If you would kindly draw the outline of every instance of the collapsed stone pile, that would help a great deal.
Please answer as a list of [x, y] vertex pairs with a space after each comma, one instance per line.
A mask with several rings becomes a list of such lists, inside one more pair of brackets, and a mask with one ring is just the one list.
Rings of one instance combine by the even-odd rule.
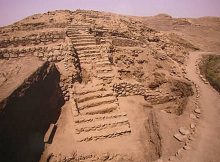
[[144, 96], [146, 94], [147, 90], [145, 87], [139, 84], [132, 84], [124, 82], [122, 83], [114, 84], [113, 87], [114, 92], [120, 97], [121, 96], [127, 96], [136, 95], [140, 95]]

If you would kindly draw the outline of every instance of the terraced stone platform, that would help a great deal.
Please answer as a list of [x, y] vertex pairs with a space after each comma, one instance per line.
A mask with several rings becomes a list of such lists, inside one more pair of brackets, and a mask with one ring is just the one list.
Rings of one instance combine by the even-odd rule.
[[[100, 45], [97, 46], [95, 36], [89, 33], [90, 25], [78, 25], [74, 24], [69, 26], [67, 32], [68, 37], [70, 38], [78, 56], [80, 63], [81, 68], [91, 72], [91, 82], [87, 83], [79, 83], [75, 84], [72, 90], [72, 95], [73, 94], [71, 102], [75, 102], [76, 108], [73, 112], [75, 127], [76, 140], [79, 142], [84, 142], [100, 140], [105, 140], [109, 138], [115, 138], [121, 136], [127, 135], [131, 133], [130, 123], [126, 114], [120, 111], [120, 108], [117, 99], [116, 95], [113, 93], [113, 89], [109, 83], [114, 79], [114, 74], [107, 54], [100, 52]], [[91, 71], [91, 66], [93, 68]]]

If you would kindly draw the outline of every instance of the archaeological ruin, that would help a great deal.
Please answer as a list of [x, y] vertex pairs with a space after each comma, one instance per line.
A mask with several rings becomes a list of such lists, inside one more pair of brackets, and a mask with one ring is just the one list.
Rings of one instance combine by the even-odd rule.
[[[197, 85], [186, 74], [186, 62], [190, 53], [199, 49], [188, 41], [175, 34], [160, 31], [150, 26], [144, 18], [140, 17], [125, 16], [109, 13], [94, 11], [79, 10], [73, 11], [62, 10], [33, 15], [11, 25], [0, 28], [0, 106], [0, 161], [23, 162], [34, 162], [38, 161], [47, 162], [100, 161], [120, 162], [137, 161], [155, 161], [163, 157], [170, 159], [179, 157], [178, 151], [182, 148], [188, 149], [195, 130], [195, 121], [200, 118], [200, 109], [196, 112], [190, 112], [199, 103], [196, 98], [199, 94]], [[176, 20], [178, 25], [182, 25], [183, 20]], [[188, 22], [183, 25], [190, 25]]]

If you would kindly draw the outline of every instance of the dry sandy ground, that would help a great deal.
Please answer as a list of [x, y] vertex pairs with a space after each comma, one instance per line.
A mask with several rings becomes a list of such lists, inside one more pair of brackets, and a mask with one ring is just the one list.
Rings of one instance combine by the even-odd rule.
[[[144, 150], [149, 150], [150, 148], [143, 143], [143, 139], [148, 140], [145, 128], [147, 112], [144, 105], [146, 104], [142, 96], [132, 96], [130, 97], [123, 97], [119, 98], [121, 110], [126, 112], [130, 121], [132, 130], [132, 137], [128, 137], [121, 142], [120, 146], [133, 146], [132, 148], [124, 147], [119, 147], [118, 142], [120, 143], [120, 137], [117, 141], [111, 140], [112, 144], [105, 146], [100, 142], [97, 148], [97, 143], [84, 145], [79, 145], [74, 139], [74, 132], [69, 128], [74, 128], [73, 120], [69, 101], [64, 106], [58, 124], [58, 129], [53, 141], [53, 145], [48, 145], [45, 153], [46, 157], [52, 152], [55, 154], [61, 154], [68, 157], [77, 148], [79, 154], [87, 154], [91, 149], [102, 152], [103, 150], [112, 151], [118, 151], [124, 154], [127, 152], [132, 152], [137, 155], [135, 157], [141, 161], [145, 161]], [[203, 54], [212, 54], [207, 52], [192, 52], [189, 56], [186, 69], [188, 78], [190, 79], [199, 86], [199, 105], [202, 111], [202, 115], [196, 125], [196, 132], [193, 137], [193, 141], [190, 143], [191, 149], [181, 152], [181, 158], [176, 158], [171, 161], [184, 162], [218, 162], [220, 157], [220, 140], [219, 136], [220, 130], [220, 117], [219, 119], [220, 111], [220, 98], [218, 93], [208, 84], [204, 84], [196, 70], [196, 65]], [[188, 109], [180, 120], [176, 120], [177, 124], [173, 123], [175, 117], [167, 117], [166, 114], [158, 112], [159, 119], [161, 124], [161, 131], [162, 135], [165, 140], [163, 153], [166, 157], [181, 145], [176, 145], [172, 136], [173, 130], [178, 129], [177, 125], [181, 125], [180, 121], [185, 119], [185, 125], [189, 124], [189, 121], [186, 121], [188, 115], [188, 112], [193, 110]], [[42, 156], [42, 161], [45, 161], [44, 156]], [[169, 148], [172, 144], [173, 148]], [[119, 148], [115, 148], [116, 145]]]
[[[131, 124], [132, 134], [127, 136], [110, 139], [106, 141], [100, 141], [81, 143], [76, 142], [74, 128], [74, 123], [72, 113], [70, 108], [73, 106], [69, 101], [62, 108], [62, 112], [58, 122], [58, 128], [53, 140], [53, 145], [47, 145], [45, 150], [46, 150], [41, 158], [41, 161], [44, 162], [49, 154], [53, 153], [53, 155], [57, 155], [61, 154], [61, 157], [69, 157], [77, 151], [78, 156], [83, 155], [88, 155], [91, 151], [95, 154], [103, 154], [103, 152], [107, 152], [119, 154], [123, 156], [129, 159], [130, 161], [128, 153], [131, 153], [134, 158], [139, 161], [145, 161], [147, 155], [145, 155], [150, 147], [143, 141], [148, 139], [147, 134], [145, 126], [147, 120], [146, 116], [147, 116], [144, 106], [145, 101], [146, 102], [142, 96], [133, 96], [129, 97], [123, 97], [119, 98], [119, 102], [121, 111], [126, 111]], [[121, 157], [117, 157], [112, 161], [120, 161]]]
[[[196, 67], [197, 61], [204, 54], [209, 54], [206, 52], [194, 52], [189, 55], [186, 69], [188, 78], [199, 86], [199, 103], [202, 113], [199, 120], [191, 120], [189, 115], [194, 109], [195, 96], [191, 97], [186, 109], [182, 115], [178, 116], [174, 114], [170, 114], [163, 111], [165, 105], [162, 104], [157, 107], [150, 108], [146, 106], [147, 104], [143, 97], [139, 96], [118, 97], [118, 101], [120, 109], [120, 113], [126, 113], [129, 120], [129, 128], [131, 128], [131, 134], [125, 134], [121, 137], [111, 138], [106, 141], [105, 140], [84, 142], [77, 142], [75, 130], [77, 126], [74, 121], [73, 112], [75, 104], [74, 100], [66, 102], [62, 108], [62, 112], [57, 124], [58, 128], [54, 137], [52, 144], [46, 146], [45, 151], [41, 158], [41, 162], [45, 162], [50, 155], [54, 155], [64, 157], [68, 157], [74, 155], [85, 157], [92, 153], [100, 157], [100, 154], [108, 153], [115, 158], [110, 161], [134, 161], [129, 157], [132, 157], [139, 162], [151, 160], [156, 160], [154, 156], [159, 153], [151, 150], [156, 150], [155, 147], [162, 149], [162, 159], [167, 160], [169, 156], [174, 155], [179, 148], [183, 148], [185, 143], [178, 142], [173, 136], [181, 126], [190, 129], [190, 122], [196, 123], [196, 132], [192, 136], [192, 142], [190, 142], [191, 150], [181, 151], [181, 156], [169, 161], [190, 162], [218, 162], [220, 158], [220, 117], [220, 98], [218, 93], [208, 84], [204, 84], [200, 78]], [[175, 19], [165, 15], [161, 15], [156, 17], [145, 18], [146, 25], [154, 28], [166, 33], [176, 33], [204, 51], [211, 51], [220, 52], [220, 22], [219, 18], [184, 19]], [[5, 87], [10, 87], [10, 85], [6, 85], [6, 80], [12, 76], [13, 86], [11, 86], [12, 90], [18, 86], [24, 80], [17, 80], [24, 78], [28, 75], [42, 63], [32, 65], [32, 63], [28, 62], [28, 58], [23, 58], [10, 63], [4, 60], [0, 60], [2, 65], [1, 71], [8, 72], [4, 74], [0, 72], [1, 76], [0, 81], [0, 85], [1, 91]], [[159, 148], [160, 142], [156, 138], [156, 143], [152, 142], [151, 132], [148, 128], [149, 113], [151, 109], [155, 112], [157, 120], [160, 125], [160, 131], [162, 148]], [[65, 71], [65, 62], [56, 63], [60, 71]], [[148, 66], [144, 72], [153, 71], [150, 60]], [[177, 65], [177, 71], [182, 71], [181, 67]], [[157, 136], [155, 134], [158, 130], [154, 131], [153, 137]], [[174, 62], [168, 62], [173, 66]], [[0, 93], [5, 97], [7, 94]], [[26, 59], [22, 64], [22, 59]], [[63, 75], [68, 75], [68, 73], [63, 73]], [[107, 128], [106, 133], [109, 131]], [[158, 129], [156, 127], [152, 129]], [[110, 125], [108, 128], [111, 129]]]
[[200, 78], [196, 70], [196, 64], [197, 60], [201, 58], [201, 56], [206, 54], [210, 54], [212, 53], [204, 52], [194, 52], [190, 54], [187, 67], [187, 74], [189, 78], [199, 86], [200, 93], [199, 102], [202, 112], [202, 116], [198, 126], [198, 129], [196, 135], [196, 139], [193, 141], [192, 146], [192, 150], [186, 152], [181, 161], [182, 162], [218, 162], [220, 159], [220, 124], [220, 117], [219, 119], [220, 113], [220, 98], [219, 93], [215, 90], [208, 84], [204, 84]]

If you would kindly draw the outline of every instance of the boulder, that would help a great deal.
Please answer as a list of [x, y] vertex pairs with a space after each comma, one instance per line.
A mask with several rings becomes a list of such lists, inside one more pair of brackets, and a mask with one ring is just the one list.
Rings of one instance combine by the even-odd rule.
[[200, 114], [201, 112], [202, 111], [198, 108], [194, 110], [195, 113]]
[[4, 59], [5, 58], [9, 58], [10, 56], [10, 55], [6, 53], [7, 54], [3, 54]]
[[59, 50], [55, 50], [53, 53], [54, 56], [59, 56], [60, 55], [60, 51]]
[[38, 52], [38, 57], [43, 57], [44, 55], [44, 53], [40, 52], [39, 54]]
[[190, 131], [189, 130], [182, 127], [180, 129], [179, 127], [179, 131], [182, 135], [186, 135], [190, 134]]
[[61, 55], [60, 57], [59, 55], [57, 58], [57, 61], [61, 61], [62, 59]]
[[19, 56], [16, 54], [11, 53], [10, 56], [12, 58], [17, 58]]
[[191, 129], [194, 129], [195, 128], [195, 124], [191, 123], [190, 126]]
[[176, 139], [181, 142], [186, 141], [184, 140], [188, 137], [185, 135], [183, 135], [179, 133], [178, 133], [174, 135], [175, 139]]

